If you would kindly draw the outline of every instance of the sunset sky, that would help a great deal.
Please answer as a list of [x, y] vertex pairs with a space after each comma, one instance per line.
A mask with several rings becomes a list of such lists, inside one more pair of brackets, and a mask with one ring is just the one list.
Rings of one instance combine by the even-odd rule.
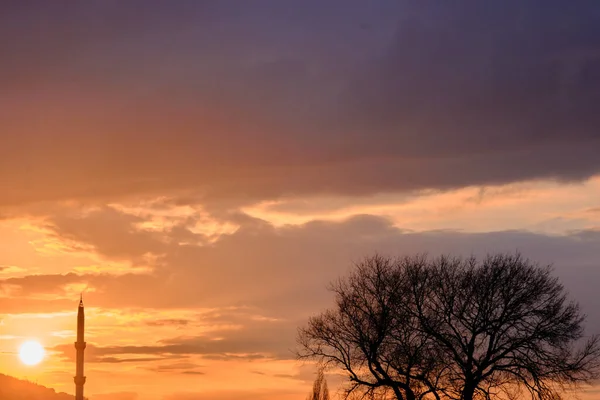
[[[315, 377], [315, 366], [294, 360], [296, 330], [310, 316], [333, 304], [326, 284], [351, 269], [352, 263], [375, 252], [393, 256], [413, 253], [479, 255], [497, 251], [519, 252], [542, 263], [549, 263], [588, 316], [588, 333], [600, 333], [600, 8], [597, 1], [541, 1], [252, 0], [85, 0], [2, 0], [0, 12], [0, 372], [73, 393], [75, 317], [81, 291], [86, 305], [86, 395], [92, 400], [304, 400]], [[48, 353], [43, 363], [25, 367], [15, 352], [28, 338], [40, 341]], [[338, 388], [342, 378], [329, 373], [330, 387]]]

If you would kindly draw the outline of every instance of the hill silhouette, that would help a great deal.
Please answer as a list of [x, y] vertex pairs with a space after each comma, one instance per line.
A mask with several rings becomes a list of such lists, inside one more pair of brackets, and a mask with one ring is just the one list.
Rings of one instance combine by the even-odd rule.
[[0, 374], [0, 399], [5, 400], [74, 400], [75, 396], [64, 393], [58, 393], [53, 389], [27, 381], [2, 374]]

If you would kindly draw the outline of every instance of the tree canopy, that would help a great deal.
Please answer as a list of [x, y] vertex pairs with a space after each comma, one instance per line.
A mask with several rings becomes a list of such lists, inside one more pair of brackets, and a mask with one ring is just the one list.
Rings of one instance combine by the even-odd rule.
[[404, 400], [429, 399], [455, 399], [460, 400], [513, 398], [526, 396], [538, 400], [556, 400], [569, 390], [597, 379], [600, 371], [600, 344], [597, 336], [586, 337], [583, 325], [585, 318], [576, 302], [572, 301], [550, 267], [543, 267], [518, 255], [497, 254], [483, 259], [417, 256], [394, 259], [377, 255], [366, 258], [356, 266], [352, 273], [332, 284], [331, 289], [335, 294], [335, 305], [309, 321], [299, 332], [299, 357], [319, 360], [324, 365], [344, 369], [349, 379], [346, 394], [376, 395]]

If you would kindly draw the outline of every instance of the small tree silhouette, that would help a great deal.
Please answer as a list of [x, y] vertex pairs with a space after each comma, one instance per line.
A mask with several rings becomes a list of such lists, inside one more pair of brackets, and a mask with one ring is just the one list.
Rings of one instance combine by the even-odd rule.
[[329, 392], [326, 379], [325, 378], [323, 370], [319, 369], [317, 374], [317, 378], [315, 380], [313, 385], [312, 392], [308, 395], [307, 400], [330, 400]]

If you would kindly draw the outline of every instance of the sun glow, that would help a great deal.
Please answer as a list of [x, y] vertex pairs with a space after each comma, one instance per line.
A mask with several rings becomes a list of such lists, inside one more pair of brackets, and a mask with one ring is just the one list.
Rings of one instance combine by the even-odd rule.
[[35, 365], [41, 362], [45, 355], [45, 350], [39, 342], [35, 341], [27, 341], [22, 344], [19, 350], [19, 356], [22, 362], [27, 365]]

